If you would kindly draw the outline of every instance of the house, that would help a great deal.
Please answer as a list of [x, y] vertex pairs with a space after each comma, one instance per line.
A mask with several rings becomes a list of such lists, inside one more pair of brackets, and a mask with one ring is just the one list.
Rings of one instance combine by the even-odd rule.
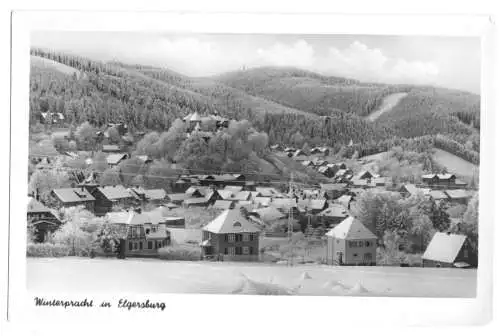
[[447, 186], [451, 186], [455, 184], [456, 178], [456, 176], [452, 174], [427, 174], [422, 176], [422, 181], [430, 186], [437, 187], [443, 186], [443, 187]]
[[251, 198], [251, 192], [247, 191], [241, 191], [237, 193], [232, 197], [232, 200], [241, 201], [249, 201]]
[[124, 153], [114, 153], [107, 156], [106, 160], [109, 167], [114, 167], [118, 165], [119, 163], [128, 158], [128, 154]]
[[153, 162], [153, 160], [150, 156], [146, 155], [138, 155], [137, 158], [145, 164], [149, 164], [149, 163]]
[[126, 208], [132, 206], [135, 200], [134, 196], [124, 187], [120, 185], [115, 186], [110, 186], [100, 187], [96, 189], [92, 195], [95, 199], [95, 212], [97, 216], [102, 216], [111, 211], [113, 207], [118, 206]]
[[192, 198], [204, 197], [207, 191], [207, 188], [205, 187], [191, 186], [184, 192]]
[[279, 195], [280, 195], [280, 193], [277, 189], [270, 187], [256, 187], [256, 191], [260, 193], [261, 195], [261, 197], [275, 197]]
[[477, 267], [477, 256], [474, 252], [468, 239], [465, 235], [437, 232], [433, 237], [422, 257], [424, 267], [469, 267], [467, 266]]
[[272, 206], [267, 206], [269, 207], [265, 207], [252, 210], [251, 213], [252, 215], [256, 215], [263, 223], [267, 224], [271, 224], [276, 221], [287, 217], [287, 215], [280, 211], [276, 208]]
[[230, 190], [223, 189], [219, 189], [217, 190], [219, 194], [222, 198], [224, 200], [234, 199], [233, 198], [234, 196], [234, 192]]
[[346, 209], [343, 205], [339, 204], [332, 204], [318, 214], [318, 220], [323, 226], [328, 227], [334, 227], [340, 223], [348, 217], [348, 213]]
[[364, 170], [362, 171], [360, 171], [354, 178], [354, 179], [359, 180], [370, 180], [374, 178], [379, 177], [378, 175], [370, 172], [371, 171]]
[[94, 209], [96, 200], [83, 186], [78, 188], [67, 188], [55, 189], [51, 191], [51, 194], [55, 200], [58, 207], [62, 207], [66, 208], [70, 207], [81, 206], [85, 207], [85, 208], [93, 213]]
[[354, 179], [350, 181], [350, 183], [353, 187], [358, 188], [367, 188], [370, 186], [372, 186], [370, 182], [369, 184], [369, 180], [363, 179]]
[[109, 213], [106, 217], [106, 221], [119, 227], [122, 233], [121, 246], [121, 253], [125, 256], [133, 257], [154, 256], [158, 256], [158, 249], [170, 245], [171, 240], [170, 235], [165, 224], [158, 223], [158, 221], [151, 218], [151, 214], [143, 213], [140, 210], [127, 212]]
[[400, 187], [399, 192], [403, 195], [401, 196], [407, 197], [416, 195], [420, 194], [425, 195], [429, 194], [430, 190], [431, 189], [425, 189], [416, 187], [414, 184], [405, 184]]
[[205, 207], [209, 205], [207, 201], [204, 197], [200, 197], [202, 198], [190, 198], [186, 199], [182, 202], [182, 206], [185, 207]]
[[146, 201], [150, 202], [159, 203], [164, 202], [167, 196], [166, 191], [163, 189], [145, 189], [144, 192]]
[[230, 191], [234, 193], [235, 194], [243, 190], [243, 187], [241, 186], [228, 185], [224, 187], [224, 190]]
[[349, 216], [331, 230], [326, 233], [327, 243], [326, 259], [328, 264], [345, 265], [376, 265], [376, 248], [377, 236], [364, 226], [359, 219]]
[[310, 214], [317, 214], [328, 208], [328, 202], [324, 199], [302, 199], [304, 200], [299, 200], [298, 204], [301, 209], [302, 210]]
[[342, 196], [335, 200], [335, 202], [341, 205], [346, 209], [350, 209], [350, 204], [352, 200], [353, 197], [350, 195], [342, 195]]
[[291, 210], [294, 218], [298, 215], [299, 211], [297, 203], [297, 200], [294, 198], [275, 198], [271, 200], [270, 206], [272, 206], [286, 213], [290, 212]]
[[234, 209], [236, 204], [236, 201], [228, 200], [218, 200], [214, 203], [213, 208], [217, 209], [226, 210], [230, 209]]
[[462, 204], [467, 204], [469, 200], [472, 196], [467, 190], [461, 189], [456, 189], [452, 190], [446, 190], [443, 192], [447, 194], [450, 201], [450, 202]]
[[201, 197], [193, 197], [191, 194], [191, 197], [187, 199], [183, 200], [182, 205], [185, 207], [199, 206], [204, 207], [211, 205], [213, 205], [216, 201], [221, 200], [223, 199], [217, 190], [212, 189], [208, 189], [204, 191], [206, 193]]
[[322, 193], [328, 199], [334, 199], [338, 198], [347, 192], [347, 184], [343, 183], [332, 183], [330, 184], [320, 184], [321, 195]]
[[438, 190], [431, 190], [430, 192], [429, 190], [428, 196], [435, 201], [439, 202], [441, 201], [448, 200], [448, 196], [445, 192]]
[[208, 189], [210, 190], [207, 190], [204, 196], [205, 199], [208, 205], [213, 205], [216, 201], [221, 200], [223, 200], [222, 196], [219, 194], [217, 190], [213, 189]]
[[254, 204], [258, 205], [259, 206], [269, 206], [271, 204], [272, 198], [268, 197], [255, 197], [253, 200]]
[[40, 115], [40, 122], [44, 124], [52, 124], [61, 125], [64, 123], [65, 119], [64, 115], [61, 113], [42, 112]]
[[38, 243], [42, 243], [46, 241], [51, 233], [55, 232], [60, 226], [62, 224], [57, 214], [54, 210], [50, 209], [44, 205], [39, 201], [32, 197], [29, 197], [28, 200], [27, 215], [27, 219], [29, 223], [30, 221], [34, 227], [36, 233], [34, 239], [34, 241]]
[[103, 145], [102, 148], [102, 152], [105, 153], [120, 153], [121, 149], [118, 145]]
[[327, 166], [322, 166], [318, 168], [318, 172], [328, 178], [331, 178], [335, 176], [335, 173], [333, 169]]
[[239, 261], [258, 261], [259, 255], [259, 237], [260, 229], [254, 224], [245, 218], [239, 209], [233, 209], [231, 210], [226, 210], [215, 219], [202, 228], [202, 240], [201, 247], [203, 256], [222, 256], [222, 260]]
[[293, 153], [293, 157], [307, 156], [307, 155], [303, 150], [299, 149], [297, 150]]
[[167, 197], [171, 204], [172, 203], [174, 205], [180, 205], [182, 204], [184, 200], [191, 198], [189, 194], [183, 193], [179, 193], [175, 194], [168, 194]]

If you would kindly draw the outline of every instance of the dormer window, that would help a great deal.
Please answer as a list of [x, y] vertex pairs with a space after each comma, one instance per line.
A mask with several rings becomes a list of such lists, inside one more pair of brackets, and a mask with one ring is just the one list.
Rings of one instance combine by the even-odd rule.
[[240, 222], [234, 222], [233, 227], [237, 228], [241, 228], [241, 226], [242, 226]]

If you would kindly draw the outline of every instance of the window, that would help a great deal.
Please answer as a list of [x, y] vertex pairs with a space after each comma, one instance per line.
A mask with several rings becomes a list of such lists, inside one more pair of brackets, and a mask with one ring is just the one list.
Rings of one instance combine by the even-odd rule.
[[228, 248], [226, 248], [228, 247], [224, 248], [224, 255], [227, 255], [228, 253]]
[[151, 229], [152, 232], [157, 232], [157, 226], [152, 226]]
[[229, 255], [234, 256], [235, 254], [235, 248], [233, 247], [229, 247]]
[[248, 242], [250, 239], [250, 235], [252, 234], [244, 233], [243, 236], [243, 240], [244, 242]]
[[249, 240], [249, 241], [253, 241], [254, 239], [254, 235], [256, 234], [252, 233], [250, 233], [248, 234]]
[[468, 250], [466, 249], [464, 249], [463, 254], [464, 258], [468, 258], [469, 257], [468, 254]]
[[225, 234], [224, 237], [224, 241], [227, 242], [228, 240], [228, 234]]
[[148, 243], [148, 249], [153, 249], [153, 243], [154, 242], [150, 241]]
[[145, 232], [147, 234], [151, 233], [150, 232], [150, 229], [146, 229]]
[[139, 249], [142, 250], [143, 248], [143, 242], [141, 242], [143, 241], [139, 242]]
[[242, 241], [242, 235], [240, 234], [235, 234], [235, 238], [236, 242], [238, 242]]
[[249, 254], [252, 255], [253, 253], [253, 247], [252, 246], [248, 247], [249, 249]]
[[242, 253], [242, 248], [241, 246], [237, 246], [236, 249], [236, 255], [241, 255]]
[[139, 237], [141, 232], [140, 229], [140, 227], [137, 227], [136, 230], [136, 236]]
[[129, 242], [129, 250], [133, 250], [133, 243], [131, 242]]
[[249, 253], [249, 247], [245, 246], [244, 246], [242, 251], [244, 255], [248, 255]]
[[364, 242], [363, 241], [359, 241], [358, 243], [358, 247], [363, 247], [364, 246]]
[[134, 250], [137, 250], [138, 248], [138, 247], [137, 243], [134, 243]]
[[364, 259], [366, 261], [371, 261], [372, 259], [372, 254], [370, 253], [365, 253], [364, 256], [363, 260]]
[[365, 244], [366, 247], [370, 247], [370, 241], [366, 241]]
[[232, 233], [227, 236], [229, 236], [228, 238], [229, 242], [235, 242], [235, 234]]

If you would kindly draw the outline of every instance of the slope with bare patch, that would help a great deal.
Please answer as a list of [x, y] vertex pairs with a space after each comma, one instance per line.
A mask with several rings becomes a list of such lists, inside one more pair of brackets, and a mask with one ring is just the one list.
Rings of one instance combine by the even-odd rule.
[[45, 58], [33, 55], [31, 55], [31, 64], [42, 68], [50, 68], [67, 75], [71, 75], [76, 74], [79, 79], [82, 74], [79, 70], [61, 63]]
[[367, 120], [372, 121], [376, 120], [376, 119], [384, 113], [391, 110], [393, 108], [400, 102], [400, 100], [407, 96], [407, 92], [400, 92], [402, 93], [397, 93], [391, 94], [385, 97], [382, 102], [381, 106], [376, 110], [366, 117]]
[[436, 162], [441, 165], [445, 167], [450, 172], [463, 177], [471, 178], [478, 170], [478, 166], [463, 159], [455, 155], [443, 150], [435, 148], [433, 157]]

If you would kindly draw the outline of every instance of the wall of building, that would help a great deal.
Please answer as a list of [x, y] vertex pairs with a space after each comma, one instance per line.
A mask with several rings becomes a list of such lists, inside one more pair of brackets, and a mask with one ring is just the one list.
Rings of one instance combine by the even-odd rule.
[[[367, 263], [372, 264], [376, 264], [376, 239], [368, 239], [364, 240], [356, 240], [353, 242], [362, 242], [362, 247], [358, 246], [354, 247], [350, 247], [349, 242], [351, 241], [347, 241], [346, 245], [345, 264], [354, 265]], [[367, 259], [364, 257], [367, 253], [371, 254], [371, 258]], [[369, 246], [366, 246], [367, 241], [369, 244]]]
[[337, 239], [332, 237], [328, 237], [327, 242], [327, 247], [326, 258], [327, 264], [331, 265], [335, 265], [339, 264], [338, 253], [342, 253], [343, 256], [342, 259], [345, 260], [346, 242], [345, 240], [341, 239]]
[[[259, 234], [255, 232], [253, 240], [247, 241], [236, 241], [232, 242], [228, 241], [225, 241], [224, 234], [212, 235], [211, 240], [210, 240], [213, 247], [213, 253], [223, 255], [224, 260], [231, 260], [235, 261], [242, 260], [250, 261], [254, 260], [258, 260], [259, 252]], [[252, 250], [251, 254], [245, 255], [246, 254], [236, 255], [229, 255], [229, 248], [233, 247], [236, 249], [238, 247], [248, 247]], [[228, 253], [226, 255], [225, 253], [226, 248]]]

